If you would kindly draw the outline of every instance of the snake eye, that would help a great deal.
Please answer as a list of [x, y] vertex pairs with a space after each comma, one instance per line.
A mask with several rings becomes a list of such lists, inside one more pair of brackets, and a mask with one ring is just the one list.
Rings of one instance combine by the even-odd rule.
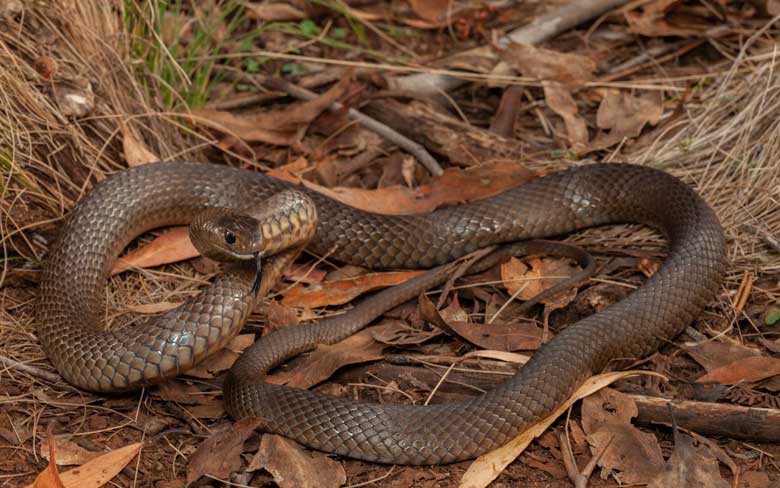
[[224, 239], [227, 244], [234, 244], [236, 241], [236, 237], [230, 230], [226, 230], [224, 233]]

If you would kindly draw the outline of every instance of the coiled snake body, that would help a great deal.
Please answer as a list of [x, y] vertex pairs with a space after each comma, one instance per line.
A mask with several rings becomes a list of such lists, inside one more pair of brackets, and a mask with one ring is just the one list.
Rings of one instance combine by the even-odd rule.
[[[264, 428], [321, 450], [379, 462], [411, 464], [445, 463], [471, 458], [503, 444], [565, 400], [586, 377], [603, 369], [611, 359], [647, 356], [693, 321], [715, 294], [724, 273], [725, 245], [721, 227], [711, 208], [681, 181], [661, 171], [624, 164], [593, 164], [543, 177], [488, 199], [420, 215], [386, 216], [362, 212], [310, 191], [321, 221], [308, 249], [346, 263], [378, 268], [417, 268], [444, 264], [476, 249], [495, 243], [562, 234], [594, 225], [633, 221], [657, 228], [670, 240], [669, 255], [658, 272], [626, 299], [565, 329], [536, 353], [511, 380], [484, 395], [462, 402], [426, 406], [366, 404], [261, 382], [255, 369], [267, 370], [289, 354], [310, 349], [313, 342], [342, 339], [350, 325], [338, 319], [332, 324], [287, 328], [243, 354], [225, 380], [225, 407], [234, 418], [252, 415], [265, 419]], [[188, 223], [208, 206], [249, 209], [292, 185], [257, 173], [211, 164], [169, 162], [143, 166], [116, 174], [95, 187], [75, 208], [63, 227], [43, 272], [39, 305], [38, 334], [45, 351], [63, 377], [75, 386], [94, 391], [128, 390], [174, 376], [223, 346], [241, 327], [255, 304], [253, 272], [239, 269], [226, 272], [191, 301], [145, 325], [107, 332], [103, 330], [103, 291], [108, 272], [119, 253], [136, 235], [156, 227]], [[376, 303], [370, 303], [354, 312], [376, 316]]]

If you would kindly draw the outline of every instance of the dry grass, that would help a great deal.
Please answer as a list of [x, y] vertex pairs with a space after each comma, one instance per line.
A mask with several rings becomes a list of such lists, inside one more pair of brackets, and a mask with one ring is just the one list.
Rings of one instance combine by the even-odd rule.
[[[0, 338], [0, 355], [52, 371], [38, 345], [33, 329], [33, 302], [38, 271], [58, 223], [92, 184], [125, 166], [121, 142], [121, 124], [128, 124], [152, 151], [164, 158], [204, 159], [190, 132], [164, 113], [156, 99], [155, 80], [139, 81], [128, 61], [130, 41], [113, 10], [100, 2], [59, 0], [29, 8], [23, 17], [0, 19], [0, 161]], [[664, 168], [691, 183], [714, 205], [728, 235], [731, 265], [724, 291], [732, 298], [746, 270], [755, 276], [780, 273], [780, 254], [766, 243], [765, 236], [780, 237], [780, 117], [780, 53], [765, 44], [750, 41], [716, 79], [693, 95], [677, 118], [670, 120], [639, 150], [614, 157]], [[154, 301], [180, 301], [203, 281], [186, 265], [114, 279], [108, 288], [109, 318], [124, 317], [127, 305]], [[47, 408], [50, 415], [61, 415], [56, 404], [44, 401], [35, 393], [46, 389], [49, 396], [74, 396], [76, 392], [62, 382], [53, 390], [35, 376], [14, 368], [1, 369], [0, 403], [16, 402], [32, 419], [25, 425], [31, 429]], [[648, 246], [659, 244], [652, 232], [633, 228], [590, 231], [580, 238], [590, 244]], [[88, 81], [95, 96], [95, 105], [88, 115], [75, 121], [63, 115], [56, 94]], [[34, 65], [46, 55], [57, 61], [57, 83], [44, 79]], [[778, 290], [768, 290], [763, 299], [778, 300]], [[561, 164], [544, 160], [540, 166]], [[105, 407], [85, 407], [85, 412]]]

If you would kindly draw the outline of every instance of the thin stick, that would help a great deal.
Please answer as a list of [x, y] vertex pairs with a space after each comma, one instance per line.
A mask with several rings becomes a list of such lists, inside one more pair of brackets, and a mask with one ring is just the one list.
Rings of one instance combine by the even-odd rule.
[[0, 354], [0, 363], [4, 364], [6, 368], [20, 371], [45, 380], [54, 383], [60, 382], [61, 378], [59, 375], [19, 362]]

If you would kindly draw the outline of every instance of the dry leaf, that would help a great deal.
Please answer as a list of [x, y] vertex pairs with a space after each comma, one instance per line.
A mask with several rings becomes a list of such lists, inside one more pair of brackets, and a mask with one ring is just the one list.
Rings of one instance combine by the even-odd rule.
[[549, 108], [563, 118], [566, 128], [568, 141], [573, 150], [578, 151], [584, 150], [588, 143], [589, 139], [586, 122], [583, 117], [578, 114], [578, 108], [570, 90], [562, 84], [557, 82], [543, 82], [545, 99]]
[[[516, 258], [512, 258], [500, 266], [502, 282], [508, 293], [523, 300], [531, 300], [542, 292], [571, 277], [575, 269], [566, 260], [554, 258], [548, 258], [530, 257], [525, 259], [528, 265]], [[540, 300], [551, 309], [561, 308], [569, 304], [576, 296], [577, 290], [573, 288], [564, 292], [558, 293], [554, 296]]]
[[573, 393], [571, 397], [546, 418], [534, 424], [503, 446], [479, 457], [472, 463], [460, 481], [459, 488], [485, 488], [513, 461], [518, 457], [533, 440], [543, 434], [552, 423], [575, 402], [621, 379], [639, 374], [647, 374], [664, 378], [661, 375], [647, 371], [626, 371], [601, 374], [592, 377], [587, 380]]
[[[54, 484], [51, 477], [45, 480], [46, 484], [38, 484], [38, 480], [43, 476], [43, 472], [36, 480], [35, 484], [29, 486], [37, 488], [83, 488], [87, 487], [98, 488], [109, 482], [139, 453], [142, 443], [135, 443], [99, 456], [87, 462], [80, 466], [59, 474], [60, 484]], [[46, 470], [55, 469], [52, 461]], [[50, 456], [54, 458], [54, 453], [50, 451]]]
[[346, 475], [342, 464], [321, 453], [304, 451], [297, 443], [277, 435], [265, 434], [262, 438], [258, 451], [250, 463], [246, 471], [254, 471], [262, 468], [270, 473], [280, 488], [316, 487], [321, 488], [337, 488], [346, 483]]
[[79, 118], [87, 116], [94, 110], [95, 98], [91, 83], [85, 79], [78, 79], [73, 81], [64, 81], [54, 85], [54, 95], [61, 115], [68, 118]]
[[185, 409], [189, 414], [196, 418], [217, 419], [222, 419], [225, 415], [224, 404], [220, 401], [213, 401], [211, 403], [193, 406]]
[[642, 35], [655, 37], [676, 36], [686, 37], [700, 34], [700, 30], [686, 28], [684, 24], [678, 26], [670, 23], [667, 19], [668, 12], [677, 4], [682, 2], [679, 0], [654, 0], [650, 2], [643, 2], [637, 10], [624, 11], [624, 15], [629, 25], [629, 32], [637, 33]]
[[423, 271], [400, 271], [398, 272], [377, 272], [346, 279], [330, 281], [325, 281], [319, 284], [306, 286], [302, 284], [295, 285], [283, 293], [282, 303], [288, 306], [313, 308], [348, 303], [356, 297], [367, 292], [397, 285], [425, 272]]
[[[80, 465], [101, 455], [101, 453], [87, 450], [70, 440], [66, 439], [53, 440], [56, 444], [56, 457], [55, 461], [58, 466]], [[50, 460], [50, 455], [51, 449], [47, 438], [47, 442], [41, 442], [39, 452], [44, 459]]]
[[252, 345], [254, 341], [254, 334], [240, 334], [235, 337], [222, 349], [210, 356], [194, 367], [184, 373], [189, 376], [206, 379], [215, 378], [214, 374], [230, 369], [238, 358], [240, 352]]
[[161, 383], [158, 387], [158, 392], [162, 400], [177, 402], [183, 404], [194, 404], [199, 403], [201, 390], [197, 386], [173, 379]]
[[317, 384], [327, 379], [336, 371], [343, 366], [377, 360], [382, 358], [381, 352], [386, 346], [373, 340], [371, 329], [366, 329], [338, 343], [331, 345], [320, 345], [300, 364], [291, 370], [267, 376], [266, 381], [276, 384], [287, 384], [288, 386], [305, 389]]
[[593, 79], [593, 73], [596, 69], [596, 64], [590, 57], [569, 53], [563, 53], [553, 50], [535, 47], [527, 44], [512, 43], [511, 47], [501, 52], [501, 59], [514, 68], [524, 76], [546, 81], [559, 82], [570, 88], [580, 86]]
[[295, 183], [300, 183], [311, 189], [356, 208], [385, 215], [398, 215], [429, 212], [442, 206], [456, 204], [486, 198], [533, 179], [537, 176], [523, 165], [516, 162], [504, 160], [495, 160], [484, 164], [463, 169], [454, 167], [445, 169], [443, 175], [431, 178], [430, 183], [413, 189], [398, 185], [374, 190], [368, 190], [356, 188], [327, 188], [299, 178], [295, 173], [306, 166], [297, 160], [291, 170], [284, 169], [268, 173], [274, 176]]
[[[442, 314], [425, 294], [421, 293], [418, 300], [419, 313], [422, 319], [455, 337], [459, 337], [472, 344], [485, 349], [499, 351], [531, 350], [540, 348], [543, 331], [533, 323], [525, 322], [506, 323], [502, 322], [487, 324], [477, 324], [466, 322], [445, 320]], [[448, 314], [456, 317], [461, 316], [457, 311]]]
[[703, 376], [697, 379], [697, 382], [716, 382], [725, 385], [732, 385], [743, 382], [753, 382], [762, 380], [776, 375], [780, 375], [780, 359], [766, 356], [750, 356], [734, 361], [724, 366], [715, 369]]
[[47, 431], [48, 432], [47, 439], [49, 457], [49, 461], [47, 466], [36, 478], [32, 485], [28, 485], [28, 488], [65, 488], [57, 470], [56, 463], [56, 451], [55, 442], [52, 435], [52, 424], [50, 424]]
[[283, 110], [264, 112], [251, 115], [237, 115], [224, 111], [208, 109], [191, 109], [191, 118], [193, 123], [225, 132], [229, 135], [253, 142], [264, 142], [276, 145], [287, 146], [298, 142], [308, 126], [318, 115], [341, 96], [347, 89], [351, 80], [350, 76], [345, 76], [326, 92], [312, 100], [297, 104]]
[[281, 22], [295, 20], [300, 20], [306, 17], [304, 12], [286, 3], [270, 3], [248, 2], [244, 4], [248, 9], [247, 16], [251, 19], [269, 22]]
[[651, 488], [686, 487], [729, 488], [729, 484], [720, 475], [718, 461], [707, 445], [701, 444], [694, 447], [692, 437], [680, 432], [675, 432], [675, 447], [663, 470], [646, 487]]
[[640, 97], [636, 97], [625, 91], [613, 89], [607, 89], [597, 112], [597, 124], [599, 128], [610, 131], [606, 133], [599, 133], [590, 146], [589, 150], [600, 150], [622, 142], [624, 138], [634, 138], [640, 135], [643, 128], [646, 124], [654, 125], [658, 123], [663, 113], [663, 97], [662, 92], [649, 92]]
[[429, 331], [413, 328], [398, 320], [386, 320], [381, 324], [371, 328], [372, 336], [374, 340], [383, 344], [396, 346], [405, 345], [417, 345], [425, 342], [442, 334], [441, 330], [436, 329]]
[[262, 419], [250, 417], [238, 421], [214, 433], [201, 443], [195, 452], [190, 457], [190, 461], [187, 471], [187, 485], [191, 484], [206, 474], [222, 479], [227, 479], [231, 473], [241, 468], [241, 455], [245, 441], [256, 429], [262, 425]]
[[740, 476], [741, 488], [770, 488], [770, 481], [769, 477], [767, 473], [762, 471], [749, 471], [744, 473]]
[[447, 12], [450, 5], [450, 0], [409, 0], [410, 6], [416, 15], [425, 20], [431, 22], [438, 22], [447, 17]]
[[601, 451], [606, 443], [611, 442], [598, 463], [602, 468], [613, 472], [616, 479], [622, 484], [630, 485], [649, 483], [663, 468], [664, 460], [656, 437], [651, 433], [644, 433], [631, 424], [631, 419], [637, 416], [638, 412], [636, 402], [626, 395], [611, 389], [604, 389], [582, 400], [582, 426], [587, 435], [587, 439], [594, 454]]
[[707, 340], [696, 343], [684, 343], [681, 347], [685, 351], [708, 372], [727, 365], [735, 361], [742, 359], [761, 355], [760, 351], [751, 348], [743, 345], [723, 335], [719, 341], [713, 340]]
[[136, 134], [133, 129], [123, 122], [120, 122], [120, 130], [122, 134], [123, 150], [126, 161], [129, 167], [134, 167], [149, 163], [160, 161], [160, 158], [151, 151]]
[[188, 227], [184, 226], [174, 228], [158, 237], [148, 244], [118, 259], [111, 271], [112, 275], [116, 274], [135, 267], [144, 268], [162, 265], [192, 258], [200, 255], [189, 239]]

